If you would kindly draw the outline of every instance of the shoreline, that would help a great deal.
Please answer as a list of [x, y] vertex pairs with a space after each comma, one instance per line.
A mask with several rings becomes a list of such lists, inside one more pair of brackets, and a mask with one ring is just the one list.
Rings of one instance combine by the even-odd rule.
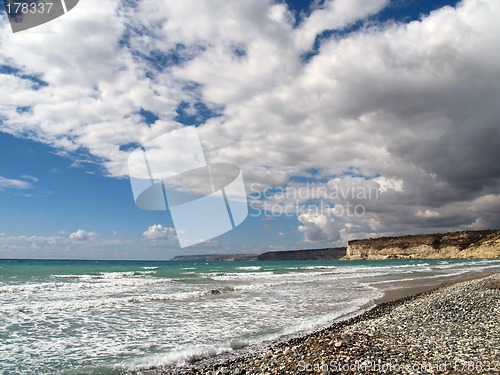
[[[382, 373], [382, 365], [389, 366], [395, 373], [412, 373], [399, 367], [406, 363], [401, 360], [401, 355], [384, 360], [384, 354], [405, 349], [390, 345], [376, 355], [370, 355], [371, 345], [364, 346], [366, 340], [370, 341], [379, 333], [378, 320], [385, 321], [397, 310], [405, 309], [426, 300], [431, 300], [435, 303], [447, 298], [450, 289], [459, 295], [461, 289], [484, 283], [498, 286], [491, 297], [498, 303], [500, 292], [500, 274], [486, 274], [462, 275], [458, 277], [438, 279], [429, 284], [429, 279], [415, 285], [409, 285], [402, 288], [384, 290], [384, 295], [375, 301], [376, 305], [368, 310], [361, 309], [359, 314], [333, 323], [325, 328], [293, 337], [288, 337], [270, 344], [265, 344], [259, 348], [251, 348], [201, 360], [185, 366], [173, 366], [151, 369], [137, 374], [203, 374], [207, 375], [224, 374], [286, 374], [290, 373], [319, 374], [350, 373]], [[460, 364], [457, 358], [450, 358], [449, 363], [445, 361], [431, 363], [422, 361], [431, 358], [426, 356], [420, 363], [417, 358], [408, 358], [408, 365], [422, 365], [433, 366], [436, 373], [454, 373]], [[500, 353], [498, 349], [493, 357], [480, 357], [485, 362], [491, 361], [491, 372], [500, 371]], [[394, 322], [388, 329], [398, 328], [399, 322]], [[358, 345], [365, 347], [365, 352], [355, 350]], [[498, 335], [494, 338], [496, 347], [500, 347]], [[363, 326], [362, 332], [355, 331], [357, 326]], [[401, 320], [405, 321], [409, 318], [402, 315]], [[429, 372], [431, 368], [426, 368], [424, 372]], [[426, 314], [425, 308], [420, 314]], [[374, 324], [366, 330], [370, 323]], [[407, 313], [412, 315], [411, 309]], [[415, 353], [420, 352], [414, 348]], [[361, 370], [358, 366], [364, 366]], [[418, 325], [413, 328], [419, 329]], [[482, 304], [476, 307], [481, 308]], [[353, 370], [353, 366], [358, 368]]]
[[[406, 286], [398, 288], [390, 288], [382, 289], [384, 295], [374, 300], [375, 308], [380, 305], [389, 302], [395, 302], [398, 300], [421, 295], [421, 294], [434, 291], [452, 285], [463, 282], [481, 279], [492, 275], [495, 273], [487, 272], [482, 272], [475, 275], [468, 274], [464, 274], [456, 276], [445, 276], [433, 279], [431, 283], [429, 283], [429, 279], [424, 279], [421, 281], [413, 280], [410, 282], [406, 281], [400, 283]], [[392, 281], [389, 285], [395, 284]]]

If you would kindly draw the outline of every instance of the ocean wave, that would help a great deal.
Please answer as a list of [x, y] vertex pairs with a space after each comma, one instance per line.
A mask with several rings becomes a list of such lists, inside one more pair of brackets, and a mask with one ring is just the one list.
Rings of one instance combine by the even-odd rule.
[[[354, 273], [345, 273], [341, 274], [333, 272], [321, 272], [299, 273], [286, 273], [278, 274], [261, 272], [263, 273], [236, 273], [214, 274], [204, 275], [212, 280], [222, 282], [249, 282], [247, 285], [251, 287], [265, 283], [267, 285], [283, 285], [287, 284], [294, 285], [317, 282], [321, 283], [338, 281], [352, 279], [360, 279], [365, 277], [380, 276], [388, 275], [388, 272], [380, 272], [364, 273], [361, 275]], [[238, 287], [248, 287], [244, 286], [238, 285]]]
[[10, 294], [17, 295], [21, 294], [65, 292], [73, 292], [77, 293], [81, 291], [88, 291], [91, 293], [98, 291], [109, 291], [114, 293], [118, 293], [129, 290], [132, 288], [152, 286], [166, 284], [171, 284], [174, 280], [166, 278], [130, 278], [126, 279], [82, 279], [77, 282], [70, 282], [64, 281], [6, 285], [0, 286], [0, 294]]
[[193, 346], [188, 348], [180, 349], [164, 354], [157, 354], [134, 360], [124, 364], [116, 365], [115, 368], [120, 370], [131, 371], [155, 369], [161, 367], [172, 365], [180, 366], [189, 364], [201, 359], [213, 357], [232, 351], [233, 349], [230, 344], [225, 344], [224, 343], [214, 346]]
[[335, 269], [335, 273], [354, 273], [364, 275], [364, 273], [380, 272], [401, 273], [432, 271], [430, 263], [418, 263], [416, 264], [399, 265], [375, 266], [341, 266]]
[[156, 271], [150, 270], [145, 271], [134, 271], [112, 272], [101, 272], [93, 274], [59, 274], [51, 275], [52, 278], [61, 279], [89, 280], [100, 279], [116, 279], [125, 278], [138, 277], [156, 274]]
[[241, 267], [236, 267], [236, 269], [240, 270], [244, 270], [257, 271], [262, 269], [262, 267], [260, 266], [243, 266]]
[[374, 288], [367, 287], [362, 294], [349, 305], [332, 309], [332, 312], [307, 320], [303, 320], [299, 323], [282, 329], [255, 337], [241, 338], [235, 337], [215, 345], [194, 345], [189, 347], [179, 348], [168, 353], [151, 355], [143, 358], [138, 358], [129, 362], [115, 366], [116, 369], [127, 371], [133, 371], [150, 370], [154, 369], [188, 365], [199, 360], [216, 356], [252, 345], [260, 345], [264, 343], [269, 343], [279, 339], [325, 327], [338, 320], [344, 319], [347, 317], [357, 315], [365, 311], [374, 306], [373, 301], [377, 298], [381, 297], [382, 293], [378, 290]]
[[332, 266], [307, 266], [305, 267], [300, 267], [297, 269], [310, 270], [318, 270], [331, 269], [335, 269], [338, 267]]
[[82, 311], [101, 308], [112, 308], [132, 305], [144, 303], [195, 300], [201, 298], [223, 294], [235, 290], [230, 287], [219, 288], [197, 291], [180, 292], [169, 294], [154, 293], [146, 295], [139, 295], [135, 296], [99, 298], [84, 300], [63, 300], [38, 302], [27, 304], [13, 304], [0, 306], [0, 314], [33, 313], [55, 313], [67, 311]]

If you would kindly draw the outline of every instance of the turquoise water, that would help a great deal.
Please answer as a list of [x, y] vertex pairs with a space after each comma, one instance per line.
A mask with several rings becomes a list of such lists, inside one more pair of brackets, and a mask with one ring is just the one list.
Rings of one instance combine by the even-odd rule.
[[383, 295], [383, 290], [400, 287], [411, 282], [430, 283], [439, 278], [500, 271], [500, 260], [351, 261], [226, 262], [194, 263], [190, 262], [48, 261], [0, 260], [0, 374], [21, 374], [120, 373], [166, 365], [184, 364], [196, 359], [233, 351], [244, 347], [319, 328], [373, 306], [373, 301]]

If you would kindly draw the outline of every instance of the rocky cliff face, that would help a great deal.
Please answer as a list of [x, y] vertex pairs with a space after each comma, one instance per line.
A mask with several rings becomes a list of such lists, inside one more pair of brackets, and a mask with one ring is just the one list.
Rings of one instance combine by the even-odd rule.
[[423, 235], [411, 235], [399, 237], [386, 237], [374, 239], [358, 240], [349, 241], [344, 259], [354, 260], [365, 259], [381, 260], [384, 259], [428, 259], [451, 258], [500, 258], [500, 231], [496, 230], [489, 230], [487, 231], [468, 231]]

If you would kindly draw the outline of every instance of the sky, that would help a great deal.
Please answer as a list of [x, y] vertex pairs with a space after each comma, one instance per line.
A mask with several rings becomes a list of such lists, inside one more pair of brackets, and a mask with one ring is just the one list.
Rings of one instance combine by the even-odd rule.
[[[285, 1], [257, 0], [225, 1], [188, 0], [180, 2], [160, 1], [83, 0], [66, 15], [32, 29], [13, 34], [2, 5], [0, 25], [0, 258], [89, 259], [169, 259], [174, 256], [207, 253], [257, 253], [274, 250], [344, 246], [348, 240], [393, 235], [500, 228], [500, 49], [500, 2], [493, 0], [377, 0]], [[171, 211], [144, 211], [135, 205], [128, 174], [128, 158], [134, 149], [162, 135], [187, 127], [196, 127], [206, 159], [211, 163], [226, 162], [239, 166], [245, 183], [249, 216], [233, 230], [195, 246], [180, 248]], [[181, 159], [185, 152], [180, 146], [170, 156]]]

